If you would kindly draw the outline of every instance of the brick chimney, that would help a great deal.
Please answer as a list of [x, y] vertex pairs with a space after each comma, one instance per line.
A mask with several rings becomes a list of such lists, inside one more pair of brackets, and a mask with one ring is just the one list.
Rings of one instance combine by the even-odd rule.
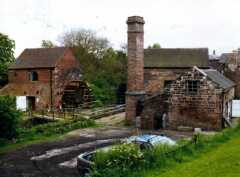
[[134, 125], [135, 124], [136, 114], [136, 106], [139, 99], [145, 95], [144, 86], [144, 22], [145, 24], [143, 17], [135, 16], [130, 16], [132, 17], [128, 17], [127, 23], [128, 27], [128, 79], [127, 83], [126, 102], [126, 123], [130, 125]]

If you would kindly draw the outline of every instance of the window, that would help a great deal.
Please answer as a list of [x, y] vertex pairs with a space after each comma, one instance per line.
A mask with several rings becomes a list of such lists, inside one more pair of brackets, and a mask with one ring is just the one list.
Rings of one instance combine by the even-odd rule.
[[35, 71], [31, 71], [29, 74], [29, 80], [32, 81], [38, 81], [38, 73]]
[[173, 80], [164, 80], [164, 88], [169, 87], [170, 87], [170, 86], [173, 82]]
[[193, 95], [198, 93], [200, 85], [200, 81], [196, 80], [187, 80], [186, 82], [187, 90], [187, 94], [189, 94]]

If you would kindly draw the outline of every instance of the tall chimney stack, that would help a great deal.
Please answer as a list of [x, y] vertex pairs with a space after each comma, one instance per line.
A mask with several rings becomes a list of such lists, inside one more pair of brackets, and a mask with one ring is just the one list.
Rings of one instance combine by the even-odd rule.
[[145, 95], [144, 86], [144, 22], [145, 24], [143, 17], [137, 16], [130, 16], [132, 17], [128, 17], [127, 23], [128, 27], [128, 79], [127, 83], [126, 102], [126, 123], [130, 125], [134, 125], [135, 124], [136, 114], [136, 108], [138, 100]]

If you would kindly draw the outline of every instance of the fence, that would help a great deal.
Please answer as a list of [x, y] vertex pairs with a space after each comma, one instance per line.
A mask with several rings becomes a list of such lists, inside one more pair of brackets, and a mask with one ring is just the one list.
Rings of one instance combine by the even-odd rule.
[[117, 113], [124, 112], [125, 110], [125, 105], [113, 105], [115, 106], [102, 107], [104, 108], [88, 109], [88, 110], [80, 108], [66, 108], [59, 110], [60, 109], [44, 110], [35, 111], [29, 110], [26, 112], [28, 118], [33, 118], [35, 117], [49, 119], [55, 120], [60, 119], [68, 119], [72, 118], [73, 119], [78, 117], [82, 117], [96, 119], [106, 116], [112, 115]]

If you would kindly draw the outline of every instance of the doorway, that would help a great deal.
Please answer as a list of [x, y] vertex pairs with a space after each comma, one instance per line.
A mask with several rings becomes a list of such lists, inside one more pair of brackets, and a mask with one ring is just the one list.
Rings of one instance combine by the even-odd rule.
[[29, 107], [26, 107], [30, 110], [35, 111], [36, 109], [36, 97], [32, 96], [27, 96], [27, 106]]
[[158, 112], [156, 112], [154, 116], [154, 129], [157, 130], [162, 129], [163, 128], [162, 113]]

